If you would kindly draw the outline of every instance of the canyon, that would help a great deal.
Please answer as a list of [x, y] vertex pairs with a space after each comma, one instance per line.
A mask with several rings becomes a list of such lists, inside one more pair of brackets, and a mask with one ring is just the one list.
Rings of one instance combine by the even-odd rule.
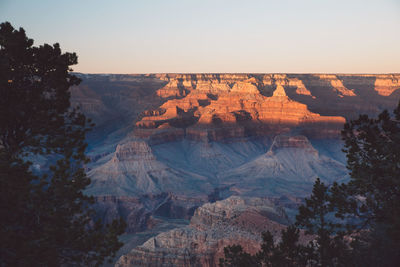
[[261, 237], [261, 232], [268, 230], [276, 236], [278, 236], [281, 230], [285, 228], [284, 224], [288, 222], [286, 215], [283, 211], [268, 199], [254, 198], [243, 198], [233, 196], [227, 199], [213, 203], [208, 203], [198, 208], [187, 226], [171, 230], [160, 234], [150, 239], [119, 259], [116, 266], [217, 266], [219, 257], [223, 257], [223, 247], [239, 243], [246, 245], [244, 247], [247, 252], [254, 253], [260, 249]]
[[400, 98], [400, 74], [394, 74], [208, 74], [169, 74], [107, 75], [77, 73], [83, 83], [71, 89], [71, 101], [97, 124], [88, 135], [88, 155], [92, 161], [85, 167], [92, 183], [85, 192], [95, 196], [95, 205], [99, 217], [108, 222], [121, 215], [127, 222], [126, 245], [121, 251], [117, 266], [215, 266], [224, 246], [239, 241], [250, 253], [259, 248], [261, 231], [270, 229], [277, 233], [293, 219], [301, 199], [309, 194], [316, 177], [328, 184], [349, 179], [340, 133], [345, 122], [357, 118], [359, 114], [376, 115], [385, 109], [393, 110]]

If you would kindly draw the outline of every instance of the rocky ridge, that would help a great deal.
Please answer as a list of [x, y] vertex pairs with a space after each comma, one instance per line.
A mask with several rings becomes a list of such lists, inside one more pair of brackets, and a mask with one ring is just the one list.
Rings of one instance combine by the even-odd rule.
[[[218, 102], [218, 94], [229, 93], [231, 102], [238, 102], [234, 95], [234, 91], [241, 91], [245, 94], [258, 94], [255, 89], [263, 96], [271, 97], [278, 86], [282, 86], [286, 94], [292, 101], [303, 103], [310, 112], [324, 116], [341, 116], [347, 119], [354, 118], [363, 113], [374, 115], [386, 108], [390, 110], [396, 106], [400, 95], [400, 74], [366, 74], [362, 75], [342, 74], [176, 74], [110, 75], [77, 74], [84, 81], [78, 86], [71, 88], [71, 99], [74, 105], [78, 105], [90, 117], [95, 121], [96, 127], [89, 135], [89, 143], [93, 145], [93, 158], [109, 153], [109, 149], [134, 130], [134, 123], [141, 121], [138, 125], [145, 127], [136, 127], [135, 134], [140, 137], [147, 137], [151, 136], [155, 143], [167, 142], [184, 138], [186, 133], [184, 129], [200, 125], [197, 120], [200, 112], [189, 108], [198, 109], [206, 107], [213, 101]], [[248, 127], [249, 111], [244, 112], [236, 107], [233, 114], [228, 113], [222, 116], [216, 111], [211, 111], [209, 106], [210, 114], [201, 114], [205, 121], [216, 122], [207, 126], [211, 129], [211, 140], [219, 136], [236, 136], [264, 134], [268, 133], [268, 129], [260, 129]], [[236, 122], [236, 127], [217, 127], [217, 123], [226, 120]], [[186, 99], [178, 105], [184, 105], [177, 110], [173, 110], [173, 103], [167, 104], [169, 100]], [[208, 132], [196, 130], [193, 136], [202, 139], [207, 139]], [[173, 112], [166, 114], [166, 109], [160, 108], [164, 104]], [[145, 130], [147, 124], [151, 129]], [[254, 113], [251, 119], [258, 116]], [[157, 120], [156, 115], [161, 116]], [[246, 95], [242, 95], [246, 100]]]
[[[141, 239], [136, 234], [149, 230], [146, 238], [166, 229], [163, 224], [172, 218], [189, 219], [196, 207], [208, 201], [213, 201], [233, 195], [283, 198], [291, 209], [295, 209], [298, 198], [308, 194], [316, 176], [328, 183], [346, 178], [346, 171], [338, 134], [345, 120], [352, 119], [363, 113], [374, 116], [384, 109], [392, 110], [397, 104], [400, 94], [400, 74], [364, 75], [321, 74], [160, 74], [138, 75], [95, 75], [79, 74], [83, 80], [82, 84], [71, 89], [72, 101], [96, 122], [96, 126], [89, 136], [89, 156], [94, 161], [86, 167], [93, 182], [87, 192], [96, 195], [96, 208], [103, 219], [108, 221], [121, 215], [129, 222], [128, 231], [136, 237], [135, 245]], [[220, 218], [208, 210], [194, 217], [189, 229], [216, 228], [207, 237], [192, 230], [177, 231], [172, 234], [160, 234], [166, 238], [154, 239], [164, 245], [180, 236], [187, 240], [193, 239], [189, 232], [203, 240], [218, 235]], [[196, 262], [211, 263], [222, 246], [216, 245], [209, 251], [203, 250], [207, 243], [196, 242], [200, 249], [189, 248], [190, 254], [166, 250], [165, 255], [173, 255], [180, 263], [192, 259]], [[152, 250], [151, 241], [149, 247], [138, 253], [139, 262], [146, 262], [142, 257], [168, 262], [158, 248]], [[259, 219], [259, 215], [245, 213], [245, 217]], [[246, 239], [248, 231], [241, 232]], [[243, 243], [253, 244], [250, 239]]]
[[220, 174], [218, 178], [222, 185], [229, 186], [230, 190], [240, 195], [264, 196], [267, 195], [273, 196], [290, 195], [306, 195], [317, 177], [328, 184], [334, 181], [338, 181], [346, 179], [347, 175], [347, 171], [344, 164], [329, 157], [322, 155], [316, 150], [305, 136], [279, 136], [275, 137], [270, 149], [262, 155], [249, 162]]
[[[131, 196], [169, 192], [173, 194], [201, 198], [205, 198], [217, 188], [224, 188], [225, 195], [270, 196], [291, 195], [302, 196], [306, 195], [316, 177], [320, 177], [322, 181], [330, 183], [334, 181], [342, 180], [347, 177], [347, 171], [343, 163], [318, 152], [306, 136], [276, 135], [271, 145], [250, 140], [235, 144], [220, 144], [216, 142], [205, 144], [200, 142], [178, 143], [150, 146], [145, 140], [130, 140], [117, 146], [115, 153], [108, 161], [89, 171], [88, 175], [92, 178], [92, 183], [87, 190], [88, 193], [98, 195]], [[169, 147], [175, 146], [174, 151]], [[267, 148], [266, 152], [262, 151]]]
[[189, 220], [193, 215], [196, 208], [207, 202], [207, 198], [194, 198], [182, 196], [178, 196], [170, 193], [162, 193], [158, 194], [148, 194], [135, 196], [96, 196], [94, 207], [97, 211], [97, 215], [104, 223], [110, 223], [115, 219], [122, 217], [126, 222], [127, 224], [126, 233], [135, 233], [144, 231], [153, 228], [162, 222], [159, 218], [182, 219]]
[[[272, 136], [277, 134], [290, 132], [295, 128], [302, 128], [304, 134], [318, 138], [327, 138], [336, 137], [345, 121], [344, 117], [334, 116], [322, 116], [308, 110], [307, 106], [291, 99], [287, 95], [283, 86], [281, 80], [275, 81], [276, 87], [269, 97], [262, 95], [258, 88], [260, 82], [253, 77], [242, 80], [235, 76], [225, 80], [221, 77], [216, 80], [193, 80], [184, 82], [179, 86], [180, 78], [170, 80], [166, 86], [156, 91], [161, 97], [169, 97], [173, 95], [182, 97], [168, 100], [156, 110], [145, 112], [143, 118], [136, 123], [135, 135], [142, 138], [148, 138], [151, 143], [163, 142], [161, 136], [165, 136], [166, 141], [179, 140], [184, 137], [188, 139], [207, 142], [212, 141], [222, 141], [234, 138], [240, 138], [250, 136]], [[304, 93], [306, 89], [300, 81], [296, 81], [295, 85]], [[180, 93], [185, 87], [185, 95]], [[347, 92], [338, 85], [342, 92]]]
[[89, 194], [100, 195], [127, 196], [132, 196], [146, 194], [158, 194], [164, 192], [184, 192], [184, 195], [196, 195], [212, 191], [212, 187], [206, 177], [187, 171], [172, 168], [157, 160], [153, 155], [151, 147], [144, 140], [131, 140], [118, 145], [114, 154], [110, 160], [88, 172], [89, 177], [94, 177], [90, 186], [87, 191]]
[[218, 259], [223, 256], [223, 248], [228, 245], [237, 244], [241, 244], [247, 252], [254, 253], [260, 249], [261, 237], [262, 232], [268, 230], [275, 235], [278, 236], [280, 232], [289, 222], [282, 208], [277, 206], [268, 199], [256, 198], [231, 197], [225, 200], [205, 204], [197, 209], [188, 226], [162, 233], [150, 239], [119, 259], [115, 266], [217, 266]]

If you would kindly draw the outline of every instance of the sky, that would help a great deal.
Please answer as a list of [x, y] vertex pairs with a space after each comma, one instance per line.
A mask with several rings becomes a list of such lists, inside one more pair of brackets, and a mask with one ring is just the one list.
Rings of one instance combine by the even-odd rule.
[[0, 22], [9, 21], [16, 28], [23, 27], [30, 38], [34, 39], [36, 45], [59, 42], [63, 51], [77, 52], [79, 64], [73, 67], [75, 71], [87, 73], [358, 73], [400, 73], [400, 0], [195, 0], [40, 0], [0, 0]]

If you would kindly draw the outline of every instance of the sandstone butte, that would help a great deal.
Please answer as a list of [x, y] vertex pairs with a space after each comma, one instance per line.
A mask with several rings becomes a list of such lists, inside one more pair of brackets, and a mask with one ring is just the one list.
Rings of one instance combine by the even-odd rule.
[[[271, 96], [265, 96], [259, 91], [260, 83], [254, 77], [245, 79], [239, 75], [221, 75], [219, 79], [203, 77], [183, 77], [178, 76], [169, 78], [169, 82], [162, 88], [157, 91], [158, 95], [164, 98], [174, 97], [168, 100], [157, 109], [145, 111], [141, 120], [136, 123], [135, 135], [142, 138], [148, 138], [155, 143], [159, 140], [175, 140], [185, 137], [192, 140], [215, 141], [220, 141], [228, 139], [249, 136], [262, 136], [286, 133], [297, 127], [301, 128], [301, 133], [315, 138], [323, 138], [336, 137], [345, 122], [345, 118], [338, 116], [325, 116], [309, 111], [306, 105], [295, 101], [288, 97], [283, 86], [296, 86], [299, 93], [307, 95], [311, 94], [299, 79], [284, 80], [284, 75], [276, 76], [273, 83], [269, 76], [263, 78], [262, 84], [266, 86], [275, 86]], [[342, 95], [353, 95], [353, 91], [346, 89], [339, 80], [332, 79], [331, 83]]]

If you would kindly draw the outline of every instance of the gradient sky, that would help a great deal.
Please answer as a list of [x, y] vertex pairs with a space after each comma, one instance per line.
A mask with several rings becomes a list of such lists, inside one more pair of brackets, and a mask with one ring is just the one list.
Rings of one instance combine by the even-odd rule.
[[0, 0], [0, 22], [9, 21], [16, 27], [23, 27], [29, 37], [34, 39], [36, 45], [59, 42], [64, 51], [75, 52], [79, 55], [79, 64], [73, 67], [75, 71], [90, 73], [145, 73], [168, 72], [210, 72], [263, 73], [267, 72], [302, 73], [400, 73], [400, 0], [241, 0], [100, 0], [70, 0], [66, 1], [44, 0]]

